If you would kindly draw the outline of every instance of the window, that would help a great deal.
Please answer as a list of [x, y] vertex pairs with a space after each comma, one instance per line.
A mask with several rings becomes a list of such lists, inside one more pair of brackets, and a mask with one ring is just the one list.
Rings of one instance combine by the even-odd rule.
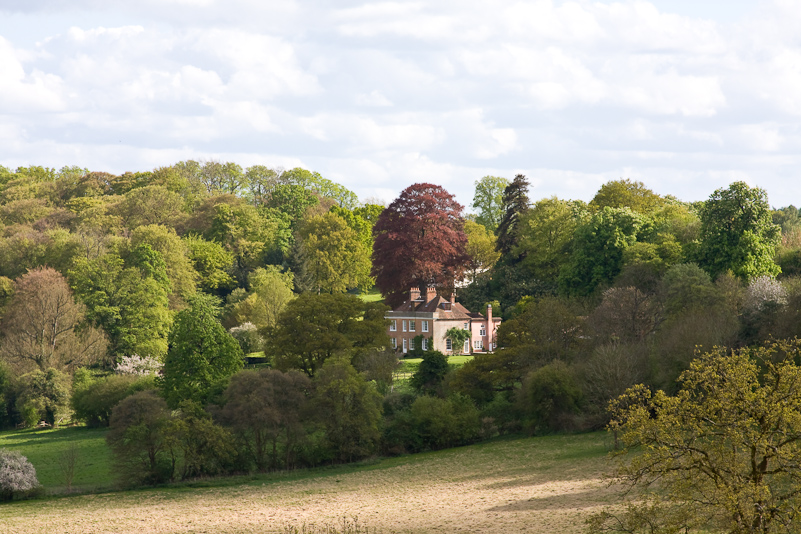
[[483, 350], [483, 344], [482, 340], [477, 340], [475, 341], [474, 342], [474, 349], [477, 350]]
[[415, 342], [414, 338], [413, 338], [409, 340], [409, 350], [414, 351], [415, 349]]
[[407, 339], [403, 339], [403, 352], [406, 353], [408, 349], [407, 346]]
[[391, 337], [391, 345], [393, 349], [396, 349], [397, 347], [397, 339], [393, 337], [392, 339]]
[[397, 330], [397, 321], [395, 320], [391, 320], [390, 325], [390, 331], [394, 331], [393, 332]]
[[427, 320], [423, 320], [422, 323], [422, 332], [428, 332], [429, 330], [429, 325]]
[[407, 330], [407, 322], [408, 321], [404, 320], [402, 322], [402, 329], [405, 333]]
[[465, 322], [464, 324], [463, 322], [463, 329], [465, 330], [469, 330], [469, 323]]
[[450, 338], [446, 338], [446, 350], [451, 351], [452, 349], [452, 342]]
[[422, 349], [423, 351], [427, 351], [428, 349], [428, 340], [427, 338], [423, 338], [422, 341]]
[[409, 331], [411, 332], [415, 332], [416, 330], [416, 321], [414, 320], [409, 320]]
[[468, 353], [470, 352], [470, 347], [469, 340], [465, 340], [463, 350], [463, 352], [467, 354]]
[[481, 325], [480, 330], [480, 335], [482, 336], [486, 336], [486, 329], [485, 325]]

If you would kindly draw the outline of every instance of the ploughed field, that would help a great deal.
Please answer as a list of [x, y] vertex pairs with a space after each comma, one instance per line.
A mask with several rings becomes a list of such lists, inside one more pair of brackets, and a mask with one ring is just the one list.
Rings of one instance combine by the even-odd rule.
[[335, 467], [256, 476], [209, 480], [160, 488], [64, 496], [63, 477], [57, 467], [57, 450], [77, 440], [80, 462], [75, 471], [75, 485], [85, 489], [109, 487], [112, 480], [110, 457], [97, 447], [103, 434], [79, 429], [65, 429], [33, 434], [0, 434], [0, 447], [14, 448], [28, 454], [48, 492], [62, 495], [0, 505], [0, 531], [19, 533], [103, 533], [107, 532], [166, 533], [241, 533], [284, 532], [316, 526], [313, 530], [342, 524], [343, 516], [372, 532], [444, 533], [455, 532], [582, 532], [587, 515], [616, 500], [601, 478], [608, 468], [609, 438], [603, 433], [501, 439], [472, 446]]

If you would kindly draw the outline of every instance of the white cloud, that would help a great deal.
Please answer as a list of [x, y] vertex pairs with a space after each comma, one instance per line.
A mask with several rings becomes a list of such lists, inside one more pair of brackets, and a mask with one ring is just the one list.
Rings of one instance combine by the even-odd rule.
[[[175, 0], [120, 3], [77, 0], [68, 9], [55, 2], [33, 1], [0, 7], [16, 23], [30, 26], [0, 31], [0, 164], [79, 164], [112, 171], [131, 170], [188, 158], [219, 157], [250, 164], [309, 166], [365, 195], [379, 195], [420, 180], [435, 181], [455, 190], [463, 203], [469, 203], [474, 180], [486, 174], [528, 173], [536, 185], [534, 196], [561, 195], [589, 199], [603, 180], [624, 177], [640, 178], [657, 191], [691, 199], [704, 198], [728, 179], [748, 178], [784, 199], [800, 193], [795, 174], [801, 142], [797, 120], [801, 112], [801, 44], [797, 37], [801, 6], [789, 0], [765, 0], [753, 16], [735, 23], [670, 12], [670, 3], [639, 0], [511, 0], [489, 3], [473, 0], [430, 2], [341, 2], [334, 5], [313, 0]], [[23, 40], [26, 32], [42, 38]]]
[[58, 76], [34, 70], [27, 74], [17, 53], [10, 43], [0, 36], [0, 92], [0, 113], [7, 113], [12, 114], [46, 112], [62, 109], [63, 105], [63, 100], [61, 96], [61, 80]]

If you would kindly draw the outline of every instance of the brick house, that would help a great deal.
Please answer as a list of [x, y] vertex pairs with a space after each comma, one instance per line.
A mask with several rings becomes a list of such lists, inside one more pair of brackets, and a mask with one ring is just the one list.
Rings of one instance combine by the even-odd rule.
[[[394, 349], [405, 354], [410, 350], [418, 349], [439, 351], [445, 354], [459, 353], [458, 347], [453, 347], [450, 339], [446, 338], [445, 333], [454, 327], [471, 331], [471, 338], [465, 342], [465, 347], [461, 352], [465, 354], [492, 352], [496, 346], [496, 331], [502, 319], [493, 317], [491, 306], [487, 306], [486, 315], [471, 312], [455, 300], [455, 294], [448, 300], [438, 295], [435, 288], [429, 286], [423, 295], [418, 287], [411, 287], [409, 299], [396, 309], [388, 312], [385, 316], [390, 322], [388, 334]], [[422, 342], [422, 347], [416, 347], [415, 342]]]

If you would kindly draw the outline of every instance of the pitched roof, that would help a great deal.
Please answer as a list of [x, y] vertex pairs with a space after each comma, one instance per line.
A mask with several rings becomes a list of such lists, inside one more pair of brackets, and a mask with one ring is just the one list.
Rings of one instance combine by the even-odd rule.
[[392, 311], [401, 312], [428, 312], [426, 313], [438, 312], [441, 319], [468, 319], [472, 318], [476, 319], [485, 317], [481, 314], [473, 313], [468, 310], [461, 304], [457, 302], [452, 305], [449, 300], [438, 295], [426, 303], [423, 299], [411, 301], [407, 300], [400, 306]]

